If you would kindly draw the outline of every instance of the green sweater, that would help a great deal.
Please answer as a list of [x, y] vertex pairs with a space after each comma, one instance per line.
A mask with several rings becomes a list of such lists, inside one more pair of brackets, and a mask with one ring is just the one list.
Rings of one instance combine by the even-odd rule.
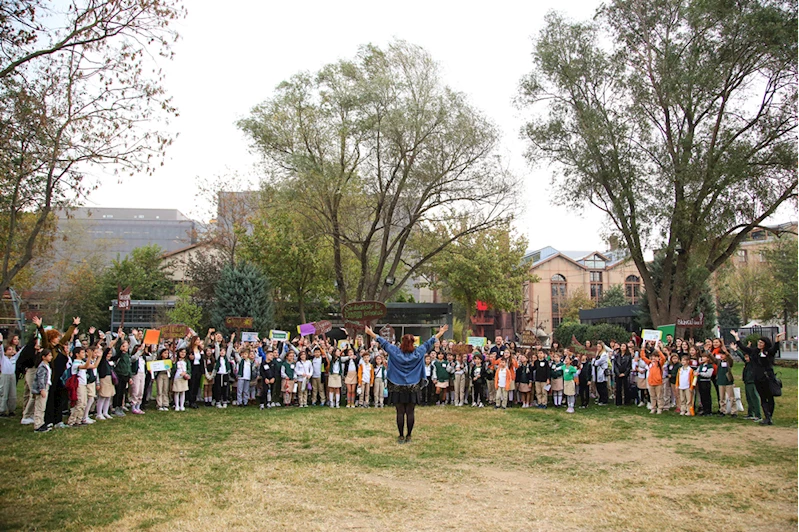
[[568, 365], [563, 368], [563, 377], [564, 381], [573, 381], [575, 377], [578, 373], [578, 368], [574, 366]]
[[[719, 360], [718, 364], [717, 373], [717, 385], [722, 386], [730, 385], [734, 384], [734, 379], [731, 374], [733, 363]], [[721, 365], [725, 363], [728, 364], [728, 367], [724, 367]]]
[[449, 382], [450, 375], [447, 369], [447, 364], [446, 360], [442, 361], [437, 360], [433, 363], [434, 367], [436, 380], [440, 382]]
[[130, 356], [129, 352], [122, 352], [121, 349], [117, 347], [116, 350], [116, 354], [113, 358], [115, 365], [115, 371], [118, 376], [127, 377], [131, 377], [131, 367]]

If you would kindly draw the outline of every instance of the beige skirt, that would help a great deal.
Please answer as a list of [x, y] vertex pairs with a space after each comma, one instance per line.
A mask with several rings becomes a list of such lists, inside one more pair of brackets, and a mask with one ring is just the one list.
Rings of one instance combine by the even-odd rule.
[[330, 374], [328, 377], [328, 387], [331, 388], [336, 388], [340, 389], [342, 386], [342, 382], [341, 375], [335, 374]]
[[563, 391], [564, 389], [564, 382], [563, 378], [557, 378], [555, 379], [551, 379], [550, 384], [551, 382], [551, 390], [554, 391]]
[[351, 372], [348, 372], [345, 378], [345, 384], [350, 385], [356, 385], [357, 383], [357, 372], [353, 371], [349, 371]]
[[99, 394], [101, 397], [108, 398], [115, 396], [115, 388], [113, 384], [111, 376], [107, 376], [99, 379]]
[[648, 387], [647, 379], [644, 377], [637, 377], [636, 382], [638, 390], [639, 389], [647, 389]]
[[569, 380], [571, 381], [564, 381], [564, 385], [563, 392], [564, 390], [564, 395], [568, 396], [572, 396], [576, 395], [576, 388], [574, 380]]
[[172, 392], [174, 393], [185, 392], [189, 390], [188, 380], [182, 377], [176, 378], [178, 379], [173, 379]]
[[444, 389], [448, 388], [449, 384], [448, 381], [440, 381], [436, 383], [436, 388], [440, 389]]
[[516, 389], [516, 385], [515, 381], [511, 381], [509, 384], [508, 392], [509, 391], [515, 391]]
[[532, 388], [531, 384], [529, 383], [519, 383], [518, 387], [518, 391], [522, 393], [527, 393], [531, 392]]

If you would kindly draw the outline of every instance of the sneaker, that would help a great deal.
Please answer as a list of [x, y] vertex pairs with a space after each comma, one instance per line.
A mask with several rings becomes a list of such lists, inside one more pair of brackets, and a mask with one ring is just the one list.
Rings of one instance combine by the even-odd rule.
[[22, 418], [21, 421], [21, 425], [32, 425], [34, 422], [33, 418]]
[[48, 425], [43, 425], [38, 428], [34, 430], [35, 432], [44, 433], [51, 431], [52, 429], [53, 428]]
[[265, 409], [265, 405], [263, 404], [260, 405], [260, 410], [264, 410]]
[[567, 408], [566, 412], [569, 413], [574, 413], [574, 409], [570, 407], [568, 408]]
[[406, 444], [411, 442], [411, 436], [409, 435], [405, 437], [405, 442]]
[[96, 421], [90, 418], [86, 418], [88, 419], [84, 419], [82, 423], [86, 425], [94, 424], [95, 422]]
[[478, 406], [478, 408], [484, 408], [484, 404], [483, 403], [479, 403]]
[[216, 406], [216, 408], [220, 409], [224, 407], [223, 406], [221, 403], [218, 403]]
[[227, 408], [227, 404], [225, 404], [224, 403], [223, 408]]
[[117, 417], [124, 417], [127, 415], [123, 412], [125, 411], [121, 408], [117, 408], [114, 412], [114, 415]]
[[69, 427], [68, 426], [68, 425], [62, 422], [59, 422], [52, 427], [56, 429], [61, 429]]
[[399, 436], [397, 439], [397, 443], [399, 444], [403, 444], [407, 441], [406, 440], [404, 436]]

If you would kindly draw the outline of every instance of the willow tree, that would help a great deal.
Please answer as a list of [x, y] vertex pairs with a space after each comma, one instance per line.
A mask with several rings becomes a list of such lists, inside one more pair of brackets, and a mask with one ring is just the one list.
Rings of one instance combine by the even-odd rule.
[[[240, 128], [248, 135], [255, 150], [264, 157], [271, 185], [292, 191], [292, 205], [332, 242], [336, 286], [341, 304], [353, 299], [389, 300], [427, 261], [461, 238], [508, 220], [514, 182], [495, 153], [499, 137], [495, 126], [467, 102], [466, 97], [441, 83], [438, 66], [424, 49], [402, 42], [393, 42], [386, 50], [364, 45], [354, 59], [327, 65], [314, 74], [301, 73], [280, 84], [272, 97], [253, 109], [249, 118], [239, 121]], [[348, 282], [344, 264], [350, 255], [360, 269], [355, 281]], [[413, 244], [423, 239], [423, 249]]]
[[[760, 226], [785, 203], [797, 200], [797, 3], [779, 0], [617, 0], [600, 9], [590, 22], [571, 22], [551, 13], [534, 45], [532, 73], [521, 82], [521, 101], [536, 113], [522, 133], [530, 140], [529, 159], [553, 162], [558, 201], [573, 206], [593, 205], [609, 216], [641, 274], [654, 324], [666, 324], [693, 312], [707, 278], [729, 258], [749, 230]], [[665, 268], [662, 282], [656, 287], [644, 256], [647, 249], [663, 252]]]

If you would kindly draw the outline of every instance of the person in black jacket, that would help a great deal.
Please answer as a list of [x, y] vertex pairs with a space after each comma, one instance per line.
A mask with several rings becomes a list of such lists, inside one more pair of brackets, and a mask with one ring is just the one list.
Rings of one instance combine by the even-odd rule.
[[52, 427], [56, 426], [62, 428], [67, 426], [63, 422], [63, 412], [68, 409], [69, 401], [66, 388], [61, 382], [61, 377], [67, 368], [69, 358], [67, 347], [80, 322], [80, 317], [75, 317], [72, 324], [63, 335], [55, 329], [43, 330], [40, 320], [38, 327], [43, 349], [48, 349], [55, 355], [51, 364], [52, 371], [51, 378], [52, 386], [48, 394], [45, 412], [45, 425]]
[[[22, 349], [16, 365], [17, 379], [24, 376], [25, 384], [23, 399], [23, 411], [21, 423], [24, 425], [33, 424], [35, 405], [35, 397], [31, 392], [31, 388], [35, 380], [37, 368], [35, 364], [36, 354], [41, 350], [35, 328]], [[37, 327], [41, 324], [41, 318], [35, 316], [32, 320]]]
[[267, 351], [265, 358], [260, 364], [259, 373], [262, 380], [263, 386], [261, 397], [261, 401], [260, 410], [272, 406], [268, 399], [270, 395], [271, 386], [275, 383], [275, 366], [273, 362], [274, 357], [274, 353], [271, 349]]
[[621, 343], [614, 358], [613, 367], [616, 387], [615, 402], [616, 406], [627, 405], [631, 402], [628, 385], [629, 377], [632, 367], [632, 356], [626, 343]]
[[593, 379], [593, 367], [587, 356], [584, 353], [580, 358], [581, 365], [579, 375], [579, 392], [581, 403], [580, 408], [587, 408], [590, 402], [590, 385]]
[[779, 349], [779, 342], [784, 337], [784, 333], [779, 333], [773, 346], [768, 338], [762, 337], [757, 341], [757, 348], [740, 345], [740, 339], [737, 331], [730, 331], [736, 340], [739, 349], [745, 354], [749, 354], [752, 365], [752, 373], [757, 391], [760, 397], [763, 414], [762, 425], [773, 425], [772, 421], [775, 405], [772, 387], [775, 382], [773, 367], [774, 360], [776, 353]]

